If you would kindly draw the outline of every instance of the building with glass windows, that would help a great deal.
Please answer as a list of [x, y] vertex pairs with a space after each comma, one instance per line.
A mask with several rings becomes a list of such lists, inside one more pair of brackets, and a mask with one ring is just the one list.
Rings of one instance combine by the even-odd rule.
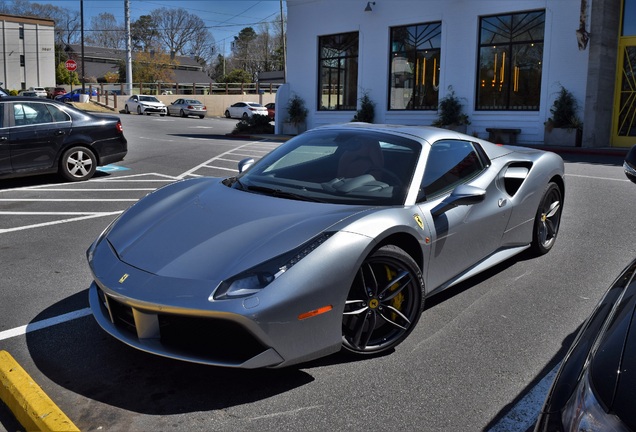
[[[308, 109], [307, 128], [351, 121], [365, 93], [375, 105], [375, 123], [431, 125], [438, 117], [438, 104], [451, 93], [460, 99], [463, 111], [468, 117], [467, 133], [481, 138], [528, 144], [543, 144], [547, 134], [545, 125], [551, 117], [553, 103], [563, 87], [573, 95], [578, 105], [577, 115], [582, 126], [578, 144], [587, 147], [631, 146], [636, 142], [635, 111], [636, 81], [631, 72], [636, 62], [636, 0], [518, 0], [511, 2], [496, 0], [319, 0], [287, 0], [288, 21], [287, 36], [287, 85], [279, 92], [277, 105], [283, 107], [293, 93], [303, 98]], [[502, 133], [493, 139], [493, 131]]]
[[2, 53], [0, 57], [0, 81], [7, 90], [19, 90], [34, 86], [42, 87], [55, 86], [55, 60], [54, 37], [54, 21], [49, 19], [35, 18], [0, 14], [0, 45]]

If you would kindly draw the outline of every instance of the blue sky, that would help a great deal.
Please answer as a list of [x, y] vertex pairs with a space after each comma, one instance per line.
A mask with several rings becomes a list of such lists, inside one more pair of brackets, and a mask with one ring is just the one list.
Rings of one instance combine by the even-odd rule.
[[[240, 30], [249, 26], [254, 27], [258, 32], [258, 24], [265, 21], [272, 22], [280, 13], [280, 0], [190, 0], [186, 1], [154, 0], [130, 0], [130, 7], [131, 21], [136, 20], [139, 16], [149, 14], [152, 10], [164, 7], [169, 8], [182, 8], [197, 15], [206, 23], [214, 37], [219, 50], [227, 53], [230, 48], [230, 43]], [[119, 23], [124, 21], [124, 0], [83, 0], [85, 26], [90, 25], [90, 18], [104, 12], [112, 13]], [[30, 0], [35, 3], [52, 4], [65, 8], [80, 11], [80, 0]], [[286, 13], [286, 4], [283, 0], [283, 12]]]

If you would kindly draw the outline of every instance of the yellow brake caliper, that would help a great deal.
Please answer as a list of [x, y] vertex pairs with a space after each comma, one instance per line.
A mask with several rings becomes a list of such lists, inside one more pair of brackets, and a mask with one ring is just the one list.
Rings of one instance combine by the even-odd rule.
[[[395, 309], [400, 310], [404, 299], [404, 295], [401, 291], [391, 300], [391, 304]], [[387, 277], [389, 281], [393, 280], [398, 274], [388, 266], [385, 265], [385, 269]], [[400, 287], [400, 283], [398, 282], [394, 284], [388, 289], [392, 292], [396, 290]], [[398, 315], [394, 312], [390, 315], [392, 320], [396, 320]]]

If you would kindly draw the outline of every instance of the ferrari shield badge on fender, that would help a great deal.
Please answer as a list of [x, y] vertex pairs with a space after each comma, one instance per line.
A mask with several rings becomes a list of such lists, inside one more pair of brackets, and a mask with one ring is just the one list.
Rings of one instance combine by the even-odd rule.
[[418, 214], [414, 214], [413, 217], [416, 222], [420, 228], [420, 229], [424, 229], [424, 226], [423, 221], [420, 215]]

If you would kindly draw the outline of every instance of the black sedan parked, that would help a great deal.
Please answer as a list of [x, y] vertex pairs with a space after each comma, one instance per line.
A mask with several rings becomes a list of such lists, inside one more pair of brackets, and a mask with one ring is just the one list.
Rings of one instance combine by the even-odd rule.
[[127, 153], [127, 141], [123, 133], [122, 125], [118, 117], [111, 115], [94, 114], [82, 111], [63, 103], [52, 100], [21, 97], [0, 97], [0, 178], [15, 177], [56, 172], [69, 181], [81, 181], [91, 178], [99, 166], [121, 161]]
[[[561, 431], [636, 431], [636, 260], [634, 260], [624, 270], [611, 286], [582, 327], [561, 365], [543, 407], [535, 428], [535, 432]], [[631, 149], [624, 163], [626, 177], [636, 184], [636, 146]]]

